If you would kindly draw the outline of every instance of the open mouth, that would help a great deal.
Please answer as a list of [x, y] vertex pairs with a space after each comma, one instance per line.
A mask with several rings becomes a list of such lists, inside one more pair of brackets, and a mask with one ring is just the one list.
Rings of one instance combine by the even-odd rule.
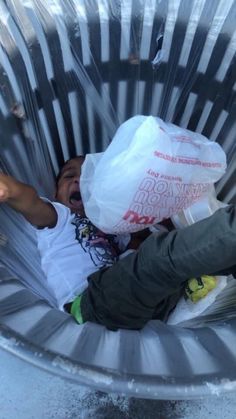
[[82, 204], [82, 200], [81, 195], [79, 191], [76, 191], [72, 193], [69, 199], [70, 204], [74, 207], [77, 208], [82, 208], [80, 207], [84, 204]]

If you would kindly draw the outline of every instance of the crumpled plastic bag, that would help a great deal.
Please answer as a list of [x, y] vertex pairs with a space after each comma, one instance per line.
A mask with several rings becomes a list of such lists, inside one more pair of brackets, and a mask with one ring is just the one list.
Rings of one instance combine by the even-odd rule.
[[186, 208], [206, 194], [213, 183], [220, 179], [226, 170], [226, 156], [219, 144], [209, 141], [206, 137], [163, 121], [156, 117], [139, 115], [132, 118], [121, 125], [117, 131], [113, 140], [104, 153], [100, 153], [87, 155], [83, 167], [80, 181], [81, 192], [86, 214], [91, 221], [104, 232], [116, 234], [141, 230], [168, 218]]
[[[206, 310], [214, 304], [214, 307], [219, 294], [221, 293], [228, 284], [229, 277], [225, 276], [216, 276], [217, 283], [215, 287], [204, 297], [195, 302], [183, 295], [178, 302], [175, 308], [173, 309], [168, 318], [167, 323], [172, 325], [185, 323], [184, 322], [205, 314]], [[219, 209], [225, 207], [227, 204], [218, 200], [216, 194], [214, 187], [213, 186], [208, 195], [204, 197], [180, 213], [172, 217], [172, 221], [176, 228], [183, 228], [208, 217], [215, 213]]]

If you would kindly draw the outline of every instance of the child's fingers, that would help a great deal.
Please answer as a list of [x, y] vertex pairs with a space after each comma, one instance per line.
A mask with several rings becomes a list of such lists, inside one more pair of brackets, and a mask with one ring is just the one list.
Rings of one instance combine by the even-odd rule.
[[7, 186], [0, 182], [0, 202], [5, 202], [9, 197], [9, 191], [7, 187]]
[[11, 178], [7, 175], [3, 173], [0, 172], [0, 203], [2, 202], [6, 202], [10, 197], [10, 196]]

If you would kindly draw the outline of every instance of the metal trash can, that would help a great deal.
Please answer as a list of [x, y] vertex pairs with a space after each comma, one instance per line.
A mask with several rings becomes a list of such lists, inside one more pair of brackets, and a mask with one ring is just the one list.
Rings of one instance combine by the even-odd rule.
[[[212, 140], [220, 142], [227, 154], [228, 172], [217, 185], [217, 193], [220, 201], [235, 202], [236, 191], [235, 180], [236, 63], [235, 58], [236, 45], [235, 28], [236, 3], [231, 0], [114, 0], [6, 0], [0, 3], [0, 168], [35, 187], [43, 195], [52, 196], [55, 176], [63, 161], [73, 155], [104, 150], [121, 122], [136, 114], [157, 115], [166, 120], [202, 133]], [[206, 314], [180, 326], [170, 326], [159, 321], [151, 321], [141, 332], [122, 330], [112, 332], [96, 324], [77, 325], [70, 316], [55, 309], [43, 285], [44, 280], [32, 230], [19, 215], [2, 205], [0, 211], [0, 347], [40, 368], [73, 381], [109, 392], [114, 391], [138, 397], [157, 399], [192, 399], [236, 390], [236, 288], [233, 280], [219, 298], [217, 307]]]

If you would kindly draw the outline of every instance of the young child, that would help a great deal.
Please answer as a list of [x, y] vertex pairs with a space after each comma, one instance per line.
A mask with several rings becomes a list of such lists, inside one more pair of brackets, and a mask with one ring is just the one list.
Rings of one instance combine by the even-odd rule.
[[24, 184], [7, 175], [0, 174], [0, 202], [5, 203], [23, 215], [27, 221], [35, 227], [41, 259], [42, 267], [47, 277], [49, 285], [56, 294], [59, 309], [67, 308], [79, 323], [87, 321], [97, 322], [112, 330], [120, 328], [140, 329], [152, 318], [165, 319], [178, 300], [188, 279], [206, 274], [213, 275], [220, 274], [225, 275], [236, 274], [235, 256], [236, 252], [236, 213], [234, 204], [219, 210], [212, 216], [182, 230], [152, 234], [133, 252], [122, 258], [118, 257], [129, 241], [129, 237], [119, 237], [102, 233], [86, 217], [80, 193], [80, 175], [84, 157], [77, 157], [66, 162], [57, 179], [56, 202], [51, 202], [38, 196], [34, 188]]

